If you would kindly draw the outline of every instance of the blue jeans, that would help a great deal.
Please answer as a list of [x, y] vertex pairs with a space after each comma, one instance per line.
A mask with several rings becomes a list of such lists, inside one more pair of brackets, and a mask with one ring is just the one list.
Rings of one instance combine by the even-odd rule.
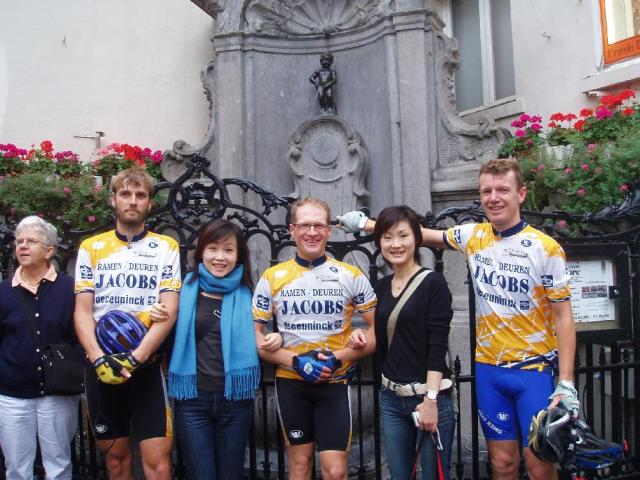
[[[389, 468], [392, 480], [405, 480], [409, 479], [415, 460], [417, 442], [422, 441], [421, 456], [422, 480], [438, 479], [437, 471], [436, 449], [430, 433], [418, 430], [415, 426], [411, 414], [424, 398], [420, 396], [400, 397], [383, 387], [380, 396], [381, 420], [384, 438], [384, 445], [388, 461]], [[452, 395], [441, 395], [438, 399], [438, 428], [443, 449], [441, 453], [441, 459], [446, 480], [450, 478], [451, 451], [455, 427], [455, 420]]]
[[197, 398], [180, 401], [176, 400], [174, 409], [177, 440], [186, 466], [188, 480], [243, 479], [245, 450], [253, 419], [253, 400], [230, 401], [225, 399], [223, 392], [206, 392], [200, 391]]

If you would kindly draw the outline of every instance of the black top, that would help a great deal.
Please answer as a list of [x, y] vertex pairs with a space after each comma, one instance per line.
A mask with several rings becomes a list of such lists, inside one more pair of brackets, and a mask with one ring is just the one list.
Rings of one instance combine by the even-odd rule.
[[35, 326], [41, 332], [40, 339], [42, 345], [67, 342], [77, 344], [73, 324], [73, 315], [75, 302], [73, 280], [69, 275], [59, 272], [54, 282], [44, 279], [42, 280], [35, 295], [20, 286], [12, 287], [12, 277], [0, 283], [0, 394], [17, 398], [35, 398], [44, 395], [43, 383], [42, 354], [37, 352], [37, 345], [33, 330], [27, 318], [20, 296], [24, 294], [25, 300], [35, 318]]
[[200, 293], [198, 297], [195, 319], [196, 347], [196, 361], [198, 389], [203, 391], [214, 392], [224, 391], [225, 377], [222, 349], [220, 320], [221, 322], [222, 299], [208, 297]]
[[423, 280], [404, 305], [399, 313], [392, 342], [389, 349], [386, 329], [389, 317], [401, 296], [393, 297], [391, 293], [392, 274], [380, 280], [375, 287], [378, 303], [375, 315], [376, 355], [383, 375], [396, 383], [425, 382], [428, 370], [443, 372], [443, 378], [448, 378], [450, 374], [445, 359], [448, 346], [448, 337], [453, 313], [451, 307], [451, 295], [444, 276], [437, 272], [431, 272]]

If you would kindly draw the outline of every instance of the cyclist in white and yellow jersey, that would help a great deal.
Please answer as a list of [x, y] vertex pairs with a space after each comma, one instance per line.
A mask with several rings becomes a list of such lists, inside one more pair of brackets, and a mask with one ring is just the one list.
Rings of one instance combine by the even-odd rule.
[[[171, 460], [173, 425], [162, 369], [162, 357], [156, 353], [175, 322], [181, 285], [179, 253], [177, 242], [173, 238], [147, 231], [144, 221], [151, 208], [154, 181], [144, 169], [132, 168], [121, 172], [111, 180], [111, 199], [116, 215], [116, 229], [86, 239], [81, 243], [76, 264], [75, 286], [76, 300], [74, 319], [77, 335], [95, 371], [87, 370], [85, 377], [86, 397], [90, 422], [99, 448], [103, 451], [110, 478], [133, 478], [130, 427], [131, 423], [139, 441], [145, 479], [154, 480], [169, 480], [171, 476]], [[96, 336], [96, 324], [100, 318], [115, 311], [136, 316], [148, 329], [137, 346], [125, 354], [110, 354], [103, 349]], [[152, 324], [150, 314], [155, 312]]]
[[[528, 448], [527, 435], [532, 417], [540, 410], [561, 402], [577, 416], [579, 408], [573, 370], [576, 343], [575, 326], [571, 305], [564, 251], [556, 241], [528, 225], [520, 214], [520, 206], [526, 198], [527, 190], [519, 165], [515, 159], [497, 159], [483, 164], [480, 170], [480, 200], [489, 223], [467, 224], [452, 227], [445, 231], [422, 229], [423, 244], [438, 248], [450, 248], [466, 254], [476, 298], [476, 375], [478, 410], [492, 465], [492, 479], [510, 480], [518, 478], [519, 452], [518, 439], [522, 443], [528, 478], [533, 479], [556, 479], [555, 465], [540, 461]], [[362, 212], [350, 212], [338, 218], [346, 231], [373, 230], [375, 222], [365, 217]], [[554, 371], [558, 377], [554, 391]]]
[[[321, 471], [324, 479], [346, 479], [351, 433], [351, 418], [348, 383], [354, 367], [353, 361], [375, 350], [375, 336], [373, 326], [376, 298], [368, 279], [359, 269], [326, 256], [325, 249], [331, 231], [329, 206], [324, 202], [313, 198], [298, 200], [291, 208], [290, 234], [296, 244], [296, 258], [267, 269], [257, 285], [253, 297], [253, 315], [256, 327], [256, 339], [260, 354], [263, 359], [278, 366], [276, 372], [276, 389], [279, 417], [287, 448], [290, 479], [310, 479], [315, 445], [318, 446]], [[351, 329], [351, 319], [356, 310], [370, 327], [366, 330], [367, 346], [357, 351], [347, 345]], [[282, 337], [282, 346], [271, 352], [270, 339], [263, 332], [265, 325], [274, 318], [278, 331]]]

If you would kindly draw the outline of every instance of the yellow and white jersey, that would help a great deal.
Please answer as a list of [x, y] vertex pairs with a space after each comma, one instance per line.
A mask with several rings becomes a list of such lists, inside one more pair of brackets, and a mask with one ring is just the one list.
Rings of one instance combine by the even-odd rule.
[[167, 236], [146, 231], [132, 239], [130, 243], [122, 236], [114, 230], [85, 239], [80, 246], [75, 271], [75, 293], [92, 292], [94, 296], [94, 305], [93, 314], [96, 321], [105, 313], [115, 309], [137, 313], [147, 328], [150, 324], [147, 312], [150, 306], [157, 301], [160, 292], [169, 291], [180, 291], [181, 285], [179, 250], [176, 241]]
[[[358, 268], [328, 257], [323, 257], [310, 264], [297, 257], [266, 270], [257, 285], [253, 297], [253, 317], [256, 322], [267, 323], [275, 316], [279, 332], [283, 339], [283, 347], [297, 354], [312, 350], [326, 350], [335, 351], [346, 347], [351, 330], [351, 320], [355, 309], [362, 313], [374, 309], [376, 305], [376, 297], [368, 279]], [[276, 375], [283, 378], [302, 379], [292, 368], [278, 367]], [[344, 381], [344, 377], [351, 363], [346, 361], [334, 374], [335, 381]]]
[[550, 237], [523, 222], [504, 232], [496, 233], [490, 223], [460, 225], [448, 229], [443, 236], [450, 247], [466, 255], [472, 278], [476, 301], [476, 362], [510, 368], [541, 369], [555, 361], [557, 355], [555, 333], [555, 324], [552, 318], [550, 302], [570, 301], [569, 277], [566, 271], [565, 254], [560, 245]]

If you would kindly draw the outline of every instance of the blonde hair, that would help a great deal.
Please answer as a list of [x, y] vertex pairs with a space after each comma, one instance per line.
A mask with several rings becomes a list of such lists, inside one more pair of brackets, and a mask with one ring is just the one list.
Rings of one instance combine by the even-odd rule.
[[322, 200], [312, 197], [307, 197], [296, 200], [292, 205], [290, 209], [290, 223], [293, 224], [295, 223], [296, 219], [297, 210], [301, 207], [305, 205], [313, 205], [322, 209], [326, 212], [327, 218], [327, 224], [329, 224], [331, 219], [331, 212], [330, 208], [328, 204]]
[[115, 176], [113, 178], [111, 182], [111, 191], [114, 195], [127, 184], [135, 185], [144, 187], [148, 191], [149, 197], [152, 197], [155, 186], [155, 180], [143, 169], [136, 167], [131, 167], [133, 168], [126, 169], [120, 172]]
[[497, 159], [489, 160], [480, 167], [479, 175], [486, 174], [502, 176], [506, 174], [511, 170], [514, 174], [516, 182], [518, 188], [525, 186], [524, 177], [520, 166], [515, 158], [507, 158], [503, 159]]

